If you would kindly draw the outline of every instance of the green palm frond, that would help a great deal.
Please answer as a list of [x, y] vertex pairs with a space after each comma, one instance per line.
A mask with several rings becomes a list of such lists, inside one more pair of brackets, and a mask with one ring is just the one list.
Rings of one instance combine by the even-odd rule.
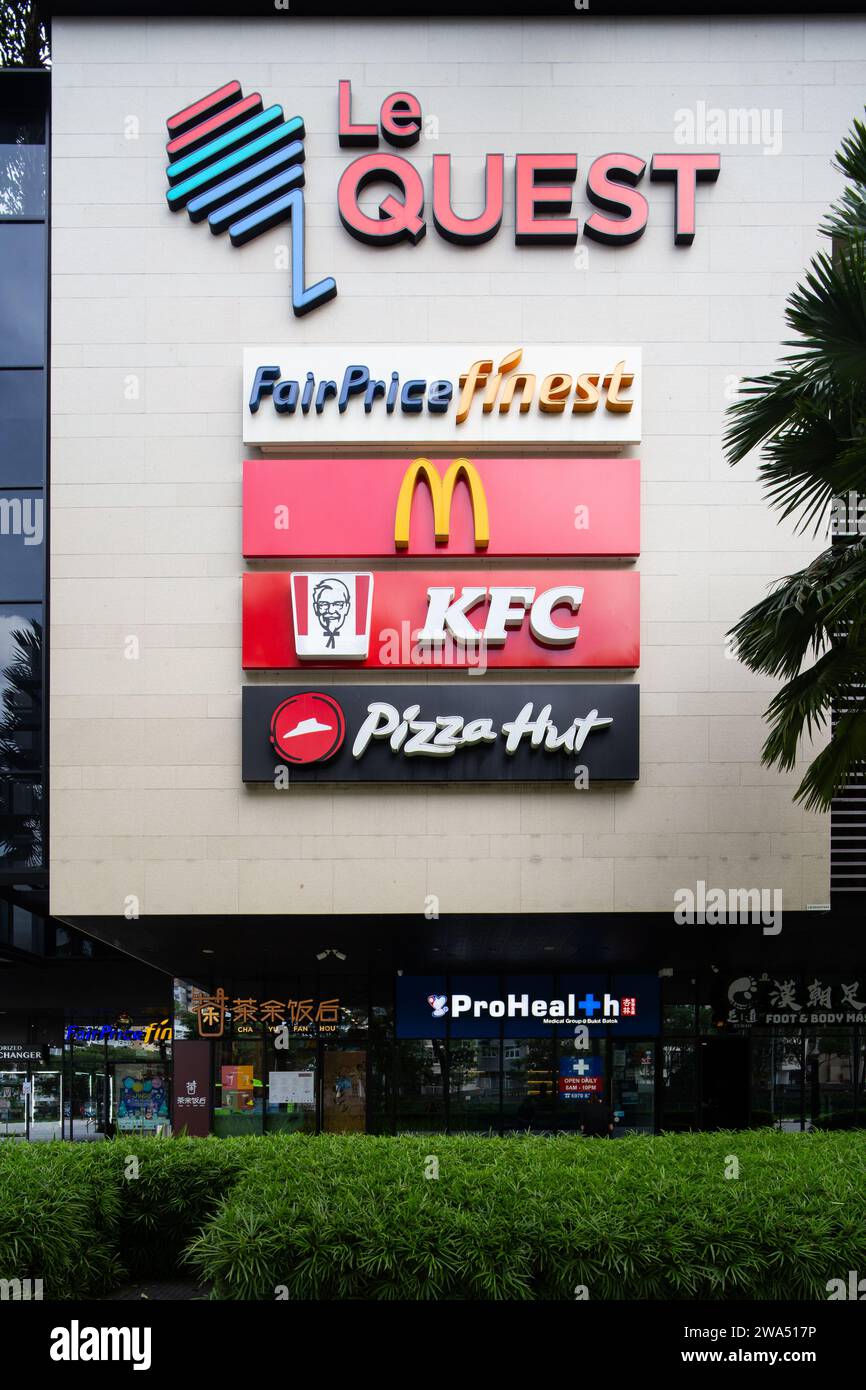
[[[849, 181], [820, 231], [834, 238], [833, 255], [819, 253], [787, 301], [786, 322], [796, 336], [783, 344], [788, 350], [776, 371], [747, 379], [729, 412], [724, 449], [732, 466], [759, 449], [758, 473], [768, 504], [785, 520], [794, 518], [797, 529], [823, 530], [833, 500], [866, 497], [866, 124], [857, 119], [838, 152], [836, 165]], [[809, 566], [780, 580], [771, 593], [746, 612], [731, 631], [739, 659], [751, 669], [784, 682], [765, 712], [769, 730], [762, 752], [763, 763], [788, 771], [795, 766], [801, 741], [831, 729], [829, 745], [813, 759], [794, 796], [809, 809], [827, 810], [866, 753], [866, 538], [860, 536], [825, 550]]]

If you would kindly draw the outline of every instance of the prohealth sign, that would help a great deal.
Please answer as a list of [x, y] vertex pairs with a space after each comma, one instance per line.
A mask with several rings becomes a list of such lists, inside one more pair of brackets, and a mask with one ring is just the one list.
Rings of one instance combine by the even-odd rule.
[[398, 1038], [535, 1038], [553, 1036], [572, 1037], [578, 1028], [588, 1027], [591, 1035], [604, 1035], [653, 1037], [659, 1030], [659, 983], [656, 976], [591, 974], [553, 976], [400, 976], [396, 982], [396, 1029]]
[[622, 345], [533, 345], [530, 349], [512, 344], [423, 345], [374, 345], [366, 344], [326, 346], [256, 345], [243, 350], [243, 444], [271, 451], [357, 450], [424, 446], [451, 451], [487, 447], [512, 452], [533, 443], [555, 451], [590, 445], [618, 449], [641, 439], [641, 349]]

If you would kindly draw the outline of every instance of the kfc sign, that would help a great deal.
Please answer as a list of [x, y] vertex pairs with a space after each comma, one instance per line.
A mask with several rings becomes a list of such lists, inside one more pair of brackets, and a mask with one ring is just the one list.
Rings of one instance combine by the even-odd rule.
[[361, 781], [569, 781], [636, 780], [638, 776], [638, 720], [639, 688], [635, 685], [505, 685], [471, 682], [464, 685], [402, 685], [386, 688], [340, 685], [329, 692], [311, 688], [248, 686], [243, 689], [243, 781], [281, 785], [287, 767], [292, 780], [320, 782]]
[[388, 446], [404, 449], [407, 443], [456, 450], [503, 447], [524, 448], [534, 441], [559, 450], [598, 443], [617, 448], [641, 439], [641, 354], [635, 346], [597, 345], [457, 345], [365, 345], [348, 346], [259, 345], [245, 349], [243, 367], [243, 441], [248, 445], [272, 451]]
[[251, 558], [451, 557], [618, 558], [638, 556], [640, 549], [640, 463], [636, 458], [471, 457], [358, 458], [346, 457], [245, 460], [243, 474], [243, 550]]
[[250, 572], [243, 575], [243, 666], [250, 670], [286, 670], [306, 665], [379, 669], [508, 668], [635, 669], [639, 664], [639, 574], [632, 570], [415, 570], [356, 572], [337, 570], [306, 573]]

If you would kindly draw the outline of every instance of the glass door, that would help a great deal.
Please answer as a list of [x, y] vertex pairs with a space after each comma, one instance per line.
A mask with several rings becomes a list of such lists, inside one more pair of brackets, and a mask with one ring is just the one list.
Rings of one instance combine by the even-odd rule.
[[646, 1041], [613, 1042], [611, 1088], [613, 1109], [617, 1127], [615, 1132], [650, 1133], [654, 1132], [655, 1052], [653, 1039]]
[[366, 1107], [367, 1087], [366, 1083], [367, 1051], [327, 1046], [324, 1052], [323, 1083], [323, 1131], [333, 1133], [366, 1132]]
[[0, 1071], [0, 1137], [5, 1138], [24, 1137], [26, 1130], [26, 1095], [25, 1084], [27, 1080], [27, 1071]]
[[31, 1101], [30, 1134], [31, 1140], [49, 1140], [62, 1138], [62, 1071], [58, 1068], [50, 1071], [33, 1071], [31, 1078]]

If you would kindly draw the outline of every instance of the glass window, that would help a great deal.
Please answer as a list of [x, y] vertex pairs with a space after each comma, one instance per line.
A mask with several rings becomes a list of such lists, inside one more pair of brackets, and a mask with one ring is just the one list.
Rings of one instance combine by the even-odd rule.
[[[35, 778], [0, 777], [0, 869], [39, 868], [43, 862], [42, 813], [43, 807], [41, 775]], [[0, 737], [0, 748], [3, 741]]]
[[41, 224], [0, 223], [0, 367], [43, 367], [45, 362], [45, 292], [46, 288], [45, 229]]
[[566, 1037], [560, 1043], [557, 1085], [558, 1093], [556, 1128], [578, 1132], [588, 1117], [588, 1108], [600, 1103], [609, 1114], [611, 1106], [610, 1091], [606, 1073], [606, 1038], [590, 1037], [588, 1048], [577, 1048], [574, 1037]]
[[505, 1039], [503, 1046], [503, 1122], [507, 1127], [516, 1129], [549, 1128], [554, 1125], [557, 1088], [554, 1070], [554, 1038], [531, 1039]]
[[402, 1040], [395, 1043], [393, 1087], [397, 1130], [440, 1130], [444, 1128], [445, 1107], [444, 1078], [447, 1064], [444, 1042], [438, 1040]]
[[683, 1041], [679, 1042], [665, 1042], [662, 1047], [662, 1079], [663, 1083], [662, 1106], [662, 1129], [667, 1130], [681, 1130], [696, 1127], [698, 1122], [696, 1043]]
[[45, 385], [44, 372], [41, 368], [34, 370], [0, 370], [0, 487], [44, 486], [45, 405]]
[[498, 1126], [500, 1107], [500, 1043], [498, 1039], [485, 1038], [476, 1040], [452, 1040], [449, 1050], [449, 1076], [450, 1130], [486, 1129]]
[[26, 1070], [0, 1072], [0, 1136], [5, 1137], [21, 1136], [25, 1133], [26, 1119], [26, 1099], [25, 1084], [27, 1080]]
[[[265, 1118], [265, 1130], [269, 1132], [299, 1132], [316, 1133], [316, 1042], [289, 1039], [289, 1048], [275, 1048], [272, 1038], [268, 1038], [266, 1046], [269, 1066], [267, 1100]], [[286, 1101], [272, 1098], [283, 1093], [278, 1083], [271, 1084], [273, 1073], [292, 1073], [283, 1084], [297, 1099]]]
[[752, 1124], [774, 1125], [782, 1129], [799, 1131], [802, 1125], [803, 1039], [797, 1034], [787, 1035], [767, 1029], [754, 1029], [752, 1039]]
[[685, 971], [676, 971], [662, 978], [662, 1004], [663, 1032], [668, 1033], [693, 1033], [695, 1028], [696, 982], [694, 976]]
[[0, 111], [0, 217], [20, 217], [37, 218], [46, 215], [46, 175], [45, 114], [40, 111]]
[[236, 1038], [222, 1041], [216, 1048], [217, 1066], [214, 1103], [214, 1133], [219, 1136], [262, 1133], [264, 1127], [263, 1076], [263, 1039]]
[[654, 1129], [654, 1106], [655, 1074], [654, 1045], [652, 1040], [642, 1041], [614, 1042], [612, 1052], [612, 1066], [611, 1089], [612, 1105], [617, 1124], [627, 1131], [652, 1133]]
[[853, 1030], [844, 1030], [830, 1032], [822, 1029], [807, 1033], [805, 1041], [805, 1080], [807, 1091], [806, 1112], [812, 1123], [826, 1128], [848, 1128], [854, 1126], [855, 1112], [854, 1081], [856, 1070]]
[[0, 603], [17, 599], [32, 600], [41, 599], [43, 590], [43, 563], [44, 505], [42, 492], [14, 490], [0, 494]]

